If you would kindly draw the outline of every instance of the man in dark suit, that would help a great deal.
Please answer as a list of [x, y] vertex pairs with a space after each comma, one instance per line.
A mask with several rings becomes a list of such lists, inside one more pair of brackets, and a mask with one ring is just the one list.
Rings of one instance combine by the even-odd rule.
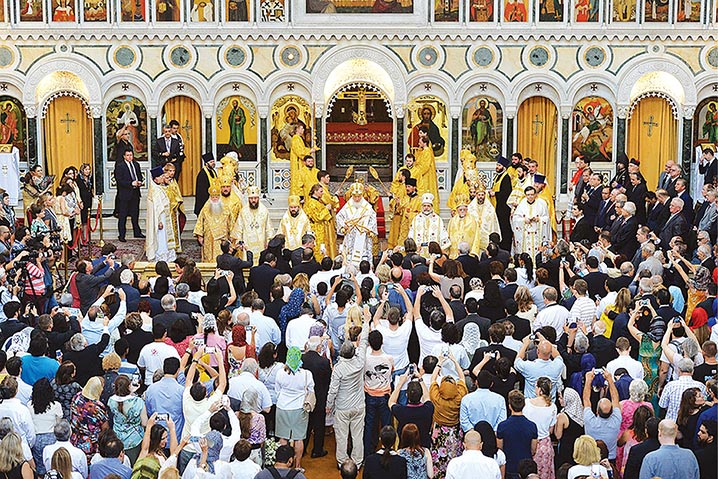
[[217, 266], [219, 269], [233, 272], [233, 283], [238, 296], [242, 294], [245, 290], [244, 269], [252, 268], [253, 260], [252, 251], [246, 251], [247, 256], [247, 260], [245, 261], [235, 256], [236, 250], [229, 241], [221, 241], [220, 246], [222, 253], [217, 258]]
[[648, 216], [648, 220], [647, 224], [652, 231], [658, 231], [664, 226], [670, 215], [669, 209], [669, 205], [671, 197], [666, 190], [660, 189], [656, 191], [656, 204], [650, 212]]
[[661, 447], [658, 437], [658, 427], [661, 419], [655, 417], [650, 417], [646, 423], [646, 427], [648, 438], [642, 442], [632, 447], [629, 452], [623, 475], [623, 479], [639, 479], [640, 471], [643, 460], [650, 453], [656, 451]]
[[196, 179], [195, 198], [195, 202], [194, 211], [196, 215], [199, 215], [203, 207], [209, 199], [209, 192], [210, 182], [214, 180], [217, 176], [215, 168], [216, 161], [211, 151], [202, 155], [202, 159], [204, 163], [204, 167], [199, 172]]
[[575, 221], [570, 237], [570, 243], [578, 243], [585, 239], [591, 243], [595, 242], [597, 238], [597, 235], [593, 224], [587, 220], [583, 213], [584, 205], [577, 203], [572, 206], [572, 216], [574, 217]]
[[505, 305], [506, 311], [508, 315], [506, 318], [498, 321], [499, 325], [505, 321], [512, 323], [514, 327], [514, 333], [512, 337], [518, 341], [522, 341], [527, 336], [531, 334], [531, 324], [528, 320], [517, 316], [518, 310], [518, 305], [513, 298], [506, 300]]
[[277, 259], [273, 252], [266, 252], [264, 256], [264, 262], [261, 264], [250, 269], [248, 288], [253, 290], [258, 294], [259, 298], [263, 300], [267, 303], [269, 302], [270, 290], [273, 283], [274, 279], [280, 272], [276, 267]]
[[505, 301], [506, 300], [514, 298], [515, 293], [518, 288], [517, 279], [517, 271], [513, 268], [508, 268], [504, 270], [504, 278], [505, 282], [501, 288], [501, 294]]
[[160, 300], [156, 299], [151, 296], [151, 288], [149, 283], [146, 279], [141, 279], [138, 283], [138, 289], [140, 293], [140, 302], [145, 301], [149, 303], [151, 311], [150, 315], [153, 317], [158, 315], [162, 313], [163, 309]]
[[596, 360], [596, 368], [604, 368], [608, 363], [610, 361], [618, 357], [618, 355], [615, 342], [604, 336], [604, 334], [606, 327], [602, 321], [598, 321], [594, 324], [593, 331], [588, 334], [589, 342], [589, 353], [593, 354]]
[[140, 299], [140, 293], [134, 286], [136, 279], [134, 273], [129, 269], [125, 269], [120, 275], [120, 285], [117, 287], [125, 292], [127, 312], [135, 312], [137, 311]]
[[676, 182], [675, 188], [677, 197], [684, 201], [684, 205], [682, 210], [682, 214], [688, 225], [692, 225], [694, 217], [693, 199], [692, 198], [687, 190], [687, 180], [683, 178], [678, 178]]
[[704, 184], [713, 184], [718, 176], [718, 160], [716, 160], [714, 151], [710, 148], [704, 148], [699, 164], [699, 173], [704, 175]]
[[314, 381], [314, 390], [316, 397], [316, 405], [313, 411], [309, 415], [309, 426], [307, 435], [305, 441], [305, 450], [307, 449], [310, 435], [314, 432], [314, 446], [311, 455], [312, 458], [324, 457], [328, 453], [324, 448], [326, 412], [326, 404], [332, 372], [331, 362], [324, 356], [319, 354], [322, 346], [321, 338], [317, 337], [310, 337], [307, 346], [307, 350], [302, 356], [302, 367], [311, 373]]
[[[489, 236], [489, 244], [487, 247], [487, 251], [481, 253], [480, 261], [488, 260], [491, 261], [501, 261], [505, 268], [507, 268], [511, 258], [509, 251], [501, 248], [500, 243], [501, 238], [498, 233], [491, 233]], [[495, 248], [491, 247], [492, 242], [497, 247]]]
[[460, 243], [458, 246], [459, 254], [456, 259], [462, 266], [462, 268], [468, 279], [475, 277], [478, 277], [479, 271], [479, 260], [474, 256], [470, 254], [470, 247], [467, 247], [468, 243]]
[[675, 190], [676, 181], [680, 178], [681, 170], [680, 166], [674, 163], [670, 167], [668, 179], [667, 177], [666, 181], [666, 185], [664, 188], [672, 198], [676, 196], [676, 188]]
[[[489, 342], [488, 346], [477, 349], [473, 357], [469, 370], [474, 378], [473, 372], [476, 366], [483, 360], [485, 352], [498, 352], [500, 357], [507, 358], [512, 365], [516, 359], [517, 351], [508, 348], [502, 344], [505, 337], [505, 328], [503, 324], [499, 323], [495, 323], [490, 326], [488, 332]], [[496, 374], [495, 366], [497, 358], [491, 358], [482, 369], [488, 371], [493, 374]]]
[[128, 215], [131, 219], [135, 238], [145, 238], [141, 231], [139, 224], [139, 210], [141, 193], [140, 189], [142, 185], [142, 176], [140, 166], [138, 162], [134, 161], [133, 152], [129, 150], [124, 152], [124, 161], [116, 163], [114, 174], [117, 187], [117, 200], [118, 224], [119, 242], [126, 242], [126, 222]]
[[659, 175], [659, 179], [657, 184], [656, 189], [666, 189], [670, 183], [671, 177], [670, 173], [673, 166], [675, 166], [675, 162], [672, 160], [668, 160], [664, 167], [664, 171]]
[[501, 240], [500, 244], [503, 249], [508, 250], [511, 248], [513, 234], [510, 220], [511, 210], [507, 203], [512, 190], [511, 178], [508, 174], [507, 169], [511, 161], [502, 156], [497, 160], [496, 167], [496, 174], [493, 185], [488, 194], [494, 199], [495, 208], [501, 231]]
[[586, 265], [589, 272], [583, 279], [585, 280], [588, 286], [589, 298], [594, 299], [597, 295], [602, 298], [606, 296], [607, 293], [605, 285], [608, 275], [599, 271], [599, 260], [594, 256], [589, 256], [586, 260]]
[[581, 203], [584, 207], [584, 215], [590, 224], [594, 223], [600, 207], [602, 199], [601, 192], [602, 191], [601, 184], [601, 175], [597, 173], [592, 173], [589, 178], [589, 184], [583, 193], [581, 199]]
[[417, 283], [417, 279], [420, 274], [424, 273], [428, 274], [428, 267], [426, 264], [424, 259], [418, 254], [415, 253], [410, 256], [411, 264], [411, 270], [410, 270], [412, 278], [410, 284], [410, 290], [417, 292], [419, 284]]
[[176, 170], [175, 178], [179, 183], [182, 164], [185, 158], [179, 138], [173, 137], [171, 128], [168, 124], [163, 127], [163, 136], [156, 139], [155, 146], [153, 150], [153, 155], [156, 163], [162, 165], [169, 163], [175, 164]]
[[670, 240], [675, 236], [679, 236], [685, 239], [688, 232], [688, 226], [682, 213], [683, 201], [678, 198], [672, 198], [669, 204], [669, 210], [671, 215], [665, 225], [660, 231], [658, 237], [660, 240], [661, 248], [665, 251], [670, 251]]
[[189, 315], [182, 313], [176, 312], [176, 300], [174, 296], [167, 294], [161, 300], [161, 304], [164, 311], [163, 313], [153, 317], [153, 326], [159, 324], [163, 325], [168, 330], [177, 320], [182, 322], [184, 331], [186, 335], [194, 334], [196, 332], [196, 328], [192, 322]]
[[177, 297], [176, 302], [176, 312], [188, 315], [192, 320], [193, 324], [197, 323], [193, 318], [195, 313], [201, 313], [201, 310], [199, 306], [188, 301], [189, 285], [185, 283], [181, 283], [176, 286], [175, 291]]
[[612, 190], [609, 186], [604, 186], [601, 193], [602, 199], [594, 224], [596, 234], [608, 226], [609, 226], [612, 220], [611, 216], [615, 214], [614, 206], [615, 204], [615, 195], [612, 194]]
[[635, 271], [638, 271], [639, 266], [643, 259], [642, 252], [641, 248], [645, 245], [649, 243], [650, 239], [649, 237], [650, 231], [647, 226], [642, 226], [637, 229], [636, 234], [636, 240], [638, 244], [635, 252], [631, 258], [630, 261], [633, 265]]
[[625, 203], [621, 209], [623, 219], [623, 223], [616, 233], [611, 239], [612, 249], [616, 254], [622, 254], [628, 258], [633, 255], [637, 247], [638, 243], [636, 238], [639, 222], [635, 215], [636, 205], [630, 201]]
[[309, 277], [313, 276], [317, 272], [320, 270], [320, 264], [316, 261], [313, 249], [309, 248], [303, 249], [302, 262], [298, 265], [292, 268], [290, 275], [293, 277], [300, 273], [305, 273]]
[[303, 235], [301, 239], [302, 245], [291, 252], [291, 266], [295, 267], [302, 263], [303, 252], [305, 248], [310, 248], [314, 250], [316, 246], [315, 239], [316, 239], [314, 235], [309, 233]]
[[628, 201], [632, 202], [635, 206], [636, 210], [635, 216], [639, 224], [646, 224], [647, 215], [645, 205], [645, 196], [647, 192], [647, 188], [646, 185], [637, 174], [630, 174], [629, 177], [633, 187], [628, 197]]
[[466, 324], [471, 322], [476, 324], [479, 326], [481, 338], [488, 338], [488, 332], [491, 325], [491, 321], [490, 319], [479, 316], [478, 311], [478, 301], [474, 298], [468, 298], [465, 302], [465, 306], [468, 314], [465, 318], [457, 322], [456, 325], [459, 331], [460, 335], [463, 335], [463, 329]]

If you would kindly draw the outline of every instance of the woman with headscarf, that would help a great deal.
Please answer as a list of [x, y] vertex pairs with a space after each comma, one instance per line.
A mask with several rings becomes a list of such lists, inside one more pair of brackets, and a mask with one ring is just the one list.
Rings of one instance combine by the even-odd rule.
[[573, 453], [575, 440], [585, 433], [584, 425], [582, 400], [578, 392], [571, 388], [566, 388], [560, 400], [563, 407], [562, 411], [557, 416], [556, 425], [554, 429], [554, 434], [559, 442], [555, 463], [557, 468], [566, 463], [573, 464]]
[[285, 305], [281, 308], [279, 316], [279, 325], [282, 337], [282, 344], [285, 344], [287, 325], [289, 321], [300, 316], [302, 307], [305, 301], [305, 292], [300, 288], [295, 288], [290, 294], [289, 299]]
[[489, 458], [494, 459], [499, 467], [502, 479], [505, 475], [506, 457], [503, 451], [498, 448], [495, 432], [490, 424], [486, 421], [480, 421], [472, 428], [481, 435], [482, 445], [481, 451], [483, 455]]
[[479, 326], [475, 323], [469, 322], [464, 325], [461, 343], [469, 359], [469, 363], [472, 362], [475, 351], [480, 348], [488, 345], [487, 341], [482, 340]]
[[[443, 479], [449, 462], [452, 458], [460, 456], [463, 450], [462, 436], [459, 419], [461, 400], [468, 392], [463, 371], [454, 357], [450, 353], [448, 357], [439, 357], [439, 363], [432, 374], [429, 393], [431, 401], [434, 405], [434, 424], [431, 437], [432, 441], [432, 459], [435, 471], [435, 479]], [[445, 361], [452, 361], [459, 377], [458, 381], [450, 376], [442, 378], [441, 385], [437, 383], [438, 376]]]
[[114, 395], [109, 398], [107, 405], [113, 416], [113, 430], [124, 444], [125, 453], [129, 458], [131, 463], [135, 462], [141, 450], [141, 445], [144, 435], [144, 427], [148, 420], [147, 413], [144, 400], [133, 392], [129, 378], [125, 374], [117, 376], [113, 384]]
[[76, 395], [72, 402], [70, 422], [72, 429], [71, 443], [84, 452], [89, 460], [97, 451], [98, 438], [101, 431], [109, 427], [108, 416], [106, 406], [99, 401], [103, 388], [103, 378], [95, 376], [89, 379], [81, 392]]
[[307, 392], [314, 392], [314, 382], [312, 374], [308, 371], [302, 368], [301, 350], [295, 346], [288, 348], [285, 367], [278, 371], [275, 384], [277, 395], [276, 428], [275, 433], [281, 444], [287, 444], [293, 442], [295, 453], [294, 468], [301, 468], [301, 460], [304, 448], [304, 440], [306, 436], [309, 416], [308, 412], [304, 408], [304, 400]]
[[[685, 319], [689, 327], [694, 331], [707, 324], [707, 319], [699, 322], [699, 316], [693, 317], [696, 306], [707, 299], [708, 295], [707, 291], [709, 286], [712, 281], [711, 275], [709, 270], [702, 266], [697, 266], [694, 270], [693, 278], [689, 280], [683, 269], [677, 268], [686, 283], [688, 290]], [[699, 339], [699, 344], [708, 339], [710, 332], [706, 327], [704, 333]]]
[[576, 391], [583, 391], [584, 382], [586, 373], [595, 369], [596, 367], [596, 358], [590, 353], [585, 353], [581, 356], [580, 365], [582, 370], [572, 373], [569, 382], [568, 387]]
[[239, 324], [232, 327], [232, 343], [227, 348], [227, 356], [226, 354], [227, 364], [228, 378], [239, 376], [243, 362], [247, 357], [256, 359], [255, 334], [251, 334], [251, 341], [248, 345], [246, 338], [246, 330], [244, 325]]
[[261, 466], [263, 464], [262, 449], [267, 437], [265, 417], [259, 412], [260, 408], [259, 395], [255, 389], [247, 389], [243, 394], [241, 400], [240, 410], [238, 414], [242, 439], [248, 440], [252, 447], [252, 451], [250, 458], [256, 463]]

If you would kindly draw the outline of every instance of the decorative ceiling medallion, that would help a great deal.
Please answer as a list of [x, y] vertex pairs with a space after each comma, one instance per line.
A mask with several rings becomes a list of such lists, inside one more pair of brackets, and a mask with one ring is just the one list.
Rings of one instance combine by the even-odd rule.
[[4, 47], [0, 47], [0, 67], [7, 67], [11, 65], [14, 61], [14, 54], [12, 50], [8, 48], [3, 46]]
[[226, 49], [225, 55], [225, 59], [228, 65], [235, 67], [239, 67], [245, 63], [246, 59], [246, 54], [243, 48], [237, 45], [233, 45]]
[[136, 55], [133, 49], [126, 46], [122, 46], [117, 48], [114, 54], [114, 59], [116, 64], [121, 67], [126, 68], [130, 67], [134, 63], [136, 59]]
[[548, 63], [550, 55], [548, 50], [542, 46], [537, 46], [530, 51], [529, 56], [529, 60], [532, 65], [538, 67], [543, 67]]
[[584, 57], [587, 64], [593, 67], [597, 67], [601, 65], [605, 62], [606, 58], [606, 54], [602, 47], [593, 46], [587, 50]]
[[293, 46], [287, 46], [281, 51], [280, 56], [281, 62], [286, 66], [292, 67], [296, 66], [300, 63], [301, 59], [301, 53], [297, 47]]
[[709, 65], [714, 68], [718, 68], [718, 47], [714, 47], [708, 51], [706, 58]]
[[191, 54], [189, 50], [184, 46], [178, 46], [173, 48], [170, 52], [170, 60], [173, 66], [181, 68], [187, 66], [190, 62], [191, 58]]
[[474, 51], [473, 58], [474, 63], [478, 66], [483, 67], [487, 67], [493, 62], [494, 58], [494, 53], [490, 48], [486, 47], [479, 47]]
[[422, 66], [429, 67], [435, 65], [439, 57], [439, 53], [435, 48], [430, 46], [426, 46], [421, 49], [418, 54], [418, 59]]

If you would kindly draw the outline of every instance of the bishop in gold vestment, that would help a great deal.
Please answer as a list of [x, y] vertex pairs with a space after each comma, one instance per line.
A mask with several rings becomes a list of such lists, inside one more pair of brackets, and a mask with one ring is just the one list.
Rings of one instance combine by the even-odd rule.
[[478, 229], [477, 220], [472, 215], [468, 214], [469, 195], [459, 195], [456, 200], [456, 214], [449, 220], [448, 227], [449, 238], [451, 242], [449, 253], [450, 258], [456, 258], [459, 253], [459, 244], [463, 242], [468, 243], [470, 249], [474, 245], [476, 236]]
[[389, 212], [391, 216], [391, 222], [388, 239], [388, 248], [393, 249], [399, 242], [401, 229], [402, 213], [402, 205], [407, 197], [405, 181], [411, 178], [411, 173], [407, 168], [403, 167], [399, 169], [396, 177], [392, 183], [390, 188], [390, 192], [392, 196], [389, 202]]
[[342, 244], [343, 256], [357, 267], [362, 260], [371, 260], [373, 256], [373, 245], [377, 235], [377, 217], [372, 205], [364, 197], [364, 183], [355, 182], [349, 190], [351, 198], [337, 214], [336, 221], [338, 233], [344, 237]]
[[284, 213], [276, 233], [285, 235], [285, 246], [288, 250], [292, 251], [302, 246], [302, 236], [308, 233], [312, 233], [310, 221], [305, 212], [301, 209], [299, 196], [294, 195], [290, 195], [288, 199], [288, 211]]
[[324, 188], [321, 184], [316, 184], [312, 188], [308, 199], [305, 199], [304, 210], [311, 223], [312, 230], [316, 239], [315, 243], [317, 247], [314, 252], [316, 258], [319, 262], [332, 251], [336, 251], [336, 232], [332, 223], [333, 217], [330, 211], [331, 206], [323, 204], [321, 200]]
[[165, 187], [165, 191], [169, 199], [170, 205], [171, 224], [175, 239], [175, 249], [176, 253], [182, 253], [181, 238], [181, 234], [186, 220], [186, 216], [183, 207], [183, 197], [181, 191], [177, 182], [174, 178], [176, 173], [176, 166], [172, 163], [167, 163], [163, 168], [167, 177], [167, 183]]
[[419, 142], [420, 146], [416, 153], [416, 167], [422, 172], [422, 178], [417, 178], [418, 186], [418, 193], [422, 195], [427, 192], [432, 194], [434, 203], [433, 208], [435, 212], [439, 213], [439, 206], [438, 183], [436, 165], [433, 149], [429, 146], [427, 137], [420, 137]]
[[241, 199], [235, 189], [233, 181], [231, 177], [225, 174], [221, 174], [218, 178], [221, 190], [221, 198], [223, 207], [230, 210], [233, 226], [243, 208]]
[[215, 184], [209, 187], [210, 198], [203, 208], [198, 217], [193, 233], [202, 247], [202, 262], [215, 262], [218, 255], [223, 254], [220, 247], [221, 241], [230, 239], [231, 219], [231, 214], [227, 209], [223, 208], [220, 195], [220, 188]]
[[247, 250], [252, 251], [255, 265], [258, 263], [260, 253], [265, 249], [270, 238], [274, 236], [274, 232], [271, 223], [268, 210], [259, 200], [260, 192], [259, 187], [255, 186], [248, 187], [248, 207], [242, 209], [231, 231], [231, 236], [234, 241], [242, 241]]
[[473, 216], [477, 222], [478, 228], [471, 251], [479, 254], [485, 250], [489, 243], [489, 235], [494, 232], [501, 235], [501, 232], [496, 212], [490, 201], [486, 201], [486, 191], [483, 183], [480, 179], [470, 185], [470, 192], [475, 195], [468, 207], [469, 214]]
[[[339, 198], [335, 195], [331, 193], [329, 188], [330, 182], [330, 174], [324, 170], [322, 170], [318, 173], [319, 181], [323, 188], [323, 193], [320, 200], [324, 205], [330, 206], [330, 211], [332, 215], [332, 219], [330, 223], [330, 236], [336, 239], [336, 214], [340, 206]], [[336, 240], [335, 240], [325, 245], [327, 257], [333, 258], [337, 255]]]
[[304, 125], [298, 122], [294, 127], [294, 133], [291, 140], [290, 147], [290, 195], [302, 195], [300, 181], [298, 173], [305, 157], [312, 154], [315, 150], [314, 148], [307, 147], [304, 140]]

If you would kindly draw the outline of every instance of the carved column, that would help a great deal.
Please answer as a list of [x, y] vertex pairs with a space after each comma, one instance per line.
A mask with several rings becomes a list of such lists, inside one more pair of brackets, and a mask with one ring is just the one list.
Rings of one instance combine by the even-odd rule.
[[626, 154], [626, 119], [628, 111], [628, 105], [620, 105], [617, 107], [616, 142], [616, 152], [614, 156], [614, 160], [617, 158]]
[[510, 157], [514, 151], [514, 143], [513, 139], [514, 137], [514, 126], [515, 116], [507, 117], [505, 121], [507, 122], [506, 130], [506, 136], [505, 140], [506, 150], [506, 156]]
[[38, 163], [37, 140], [37, 127], [38, 125], [36, 117], [29, 117], [28, 120], [27, 142], [27, 159], [28, 167], [33, 166]]
[[97, 195], [104, 194], [104, 182], [105, 166], [106, 162], [105, 153], [103, 146], [102, 121], [102, 117], [93, 117], [93, 132], [94, 164], [93, 168], [95, 175], [95, 191]]
[[405, 124], [404, 119], [405, 109], [405, 105], [401, 104], [397, 102], [394, 108], [394, 112], [396, 117], [396, 153], [397, 157], [396, 161], [398, 170], [399, 165], [403, 165], [405, 155], [409, 153], [406, 149], [404, 132]]
[[448, 178], [446, 188], [448, 192], [452, 190], [455, 177], [458, 170], [459, 160], [459, 120], [458, 116], [452, 116], [451, 121], [451, 144], [450, 167], [450, 174]]
[[687, 180], [689, 185], [691, 184], [691, 177], [693, 168], [691, 166], [693, 153], [692, 142], [693, 120], [692, 118], [684, 117], [683, 122], [683, 129], [681, 137], [681, 150], [682, 170], [683, 174]]
[[[205, 116], [205, 123], [204, 127], [205, 129], [205, 152], [214, 152], [214, 142], [212, 124], [212, 116]], [[202, 164], [202, 160], [200, 158], [200, 165]]]
[[150, 116], [149, 120], [150, 130], [150, 140], [149, 138], [150, 149], [149, 153], [151, 160], [151, 164], [153, 168], [159, 166], [159, 164], [156, 160], [153, 154], [153, 151], [155, 147], [155, 141], [158, 136], [157, 120], [157, 116]]
[[267, 107], [263, 110], [260, 109], [260, 116], [259, 120], [260, 128], [259, 134], [260, 156], [258, 164], [260, 172], [260, 180], [261, 190], [264, 192], [268, 191], [268, 172], [270, 160], [268, 146], [269, 142], [268, 133], [268, 128]]
[[315, 144], [319, 149], [315, 153], [315, 166], [319, 169], [325, 169], [323, 149], [323, 120], [322, 122], [323, 114], [323, 105], [317, 103], [314, 110], [315, 111], [314, 126], [313, 124], [314, 132], [314, 138]]
[[568, 116], [562, 116], [561, 154], [561, 166], [560, 170], [561, 174], [560, 183], [560, 193], [564, 194], [567, 193], [567, 186], [568, 180], [570, 147], [569, 142], [569, 120]]

